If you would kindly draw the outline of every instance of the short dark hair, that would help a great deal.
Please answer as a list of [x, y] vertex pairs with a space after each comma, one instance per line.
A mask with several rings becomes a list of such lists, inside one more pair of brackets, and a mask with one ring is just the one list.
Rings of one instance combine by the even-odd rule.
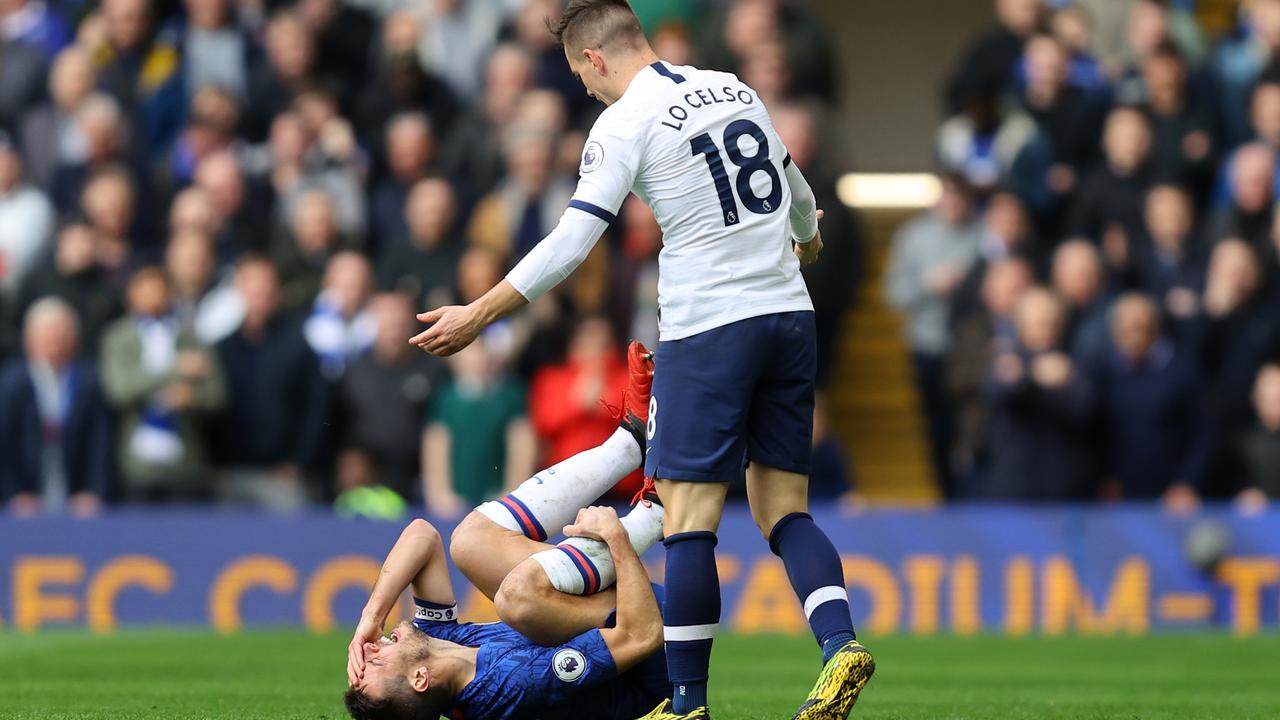
[[442, 689], [434, 688], [424, 693], [417, 693], [412, 690], [404, 677], [400, 677], [392, 682], [385, 697], [380, 699], [373, 699], [359, 688], [349, 688], [344, 695], [344, 703], [349, 714], [355, 720], [438, 720], [448, 709], [453, 699]]
[[556, 42], [573, 50], [588, 48], [599, 48], [616, 40], [625, 38], [630, 41], [645, 37], [638, 18], [627, 0], [570, 0], [554, 25], [548, 26]]

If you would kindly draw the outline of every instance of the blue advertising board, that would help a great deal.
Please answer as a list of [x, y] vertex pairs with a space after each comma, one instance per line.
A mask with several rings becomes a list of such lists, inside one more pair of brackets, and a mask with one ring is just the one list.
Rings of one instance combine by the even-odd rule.
[[[1280, 627], [1280, 512], [1245, 518], [1220, 508], [1191, 518], [1174, 518], [1152, 508], [1040, 508], [959, 507], [926, 511], [873, 511], [849, 516], [832, 507], [813, 511], [842, 554], [857, 627], [867, 633], [1066, 633], [1138, 634], [1165, 629], [1218, 627], [1245, 635]], [[317, 632], [345, 629], [356, 618], [382, 558], [400, 531], [399, 524], [337, 518], [326, 513], [284, 517], [222, 511], [122, 511], [92, 520], [49, 518], [0, 520], [0, 630], [72, 625], [106, 633], [120, 626], [155, 624], [207, 626], [226, 633], [253, 626], [301, 626]], [[723, 626], [735, 632], [802, 633], [807, 628], [779, 560], [770, 554], [745, 508], [732, 507], [721, 526], [718, 553], [724, 597]], [[1221, 561], [1202, 568], [1192, 562], [1186, 549], [1191, 532], [1208, 524], [1221, 544]], [[492, 605], [454, 572], [463, 618], [493, 619]], [[660, 546], [644, 557], [654, 578], [662, 579]], [[446, 539], [454, 522], [436, 523]]]

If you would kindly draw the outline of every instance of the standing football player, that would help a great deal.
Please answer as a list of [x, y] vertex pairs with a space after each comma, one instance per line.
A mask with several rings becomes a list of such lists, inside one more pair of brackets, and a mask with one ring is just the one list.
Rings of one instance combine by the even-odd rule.
[[728, 486], [746, 470], [749, 501], [757, 524], [783, 562], [822, 652], [825, 667], [795, 719], [845, 718], [875, 669], [871, 655], [856, 641], [839, 554], [806, 512], [815, 380], [815, 317], [799, 267], [815, 261], [822, 247], [814, 195], [782, 145], [757, 94], [732, 74], [671, 65], [658, 60], [627, 0], [571, 0], [552, 31], [588, 93], [608, 106], [598, 119], [585, 146], [577, 189], [557, 227], [487, 294], [467, 306], [439, 308], [418, 317], [432, 326], [409, 341], [430, 353], [447, 356], [472, 342], [483, 328], [547, 292], [580, 265], [632, 191], [651, 207], [665, 237], [659, 260], [660, 341], [648, 422], [646, 469], [666, 507], [663, 542], [667, 549], [664, 633], [673, 697], [646, 717], [656, 720], [707, 718], [707, 680], [712, 641], [722, 608], [713, 548]]

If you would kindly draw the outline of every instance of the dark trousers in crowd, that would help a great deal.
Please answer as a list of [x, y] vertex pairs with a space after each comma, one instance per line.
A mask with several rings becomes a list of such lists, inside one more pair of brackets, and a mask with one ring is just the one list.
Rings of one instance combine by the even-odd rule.
[[938, 484], [945, 498], [954, 499], [958, 494], [955, 480], [950, 461], [951, 433], [951, 419], [944, 384], [945, 356], [918, 352], [913, 352], [912, 356], [921, 400], [921, 410], [925, 417], [927, 437]]

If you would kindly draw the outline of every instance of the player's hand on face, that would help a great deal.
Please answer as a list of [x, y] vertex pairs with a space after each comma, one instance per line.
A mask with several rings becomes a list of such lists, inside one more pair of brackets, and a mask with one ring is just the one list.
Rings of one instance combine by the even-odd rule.
[[607, 507], [592, 506], [580, 510], [574, 523], [564, 528], [564, 535], [571, 537], [583, 537], [608, 542], [621, 534], [625, 535], [625, 531], [614, 509]]
[[[820, 229], [808, 243], [794, 243], [794, 251], [802, 267], [810, 265], [817, 261], [820, 254], [823, 248], [823, 244]], [[825, 215], [824, 211], [820, 209], [816, 211], [817, 220], [821, 221]]]
[[410, 344], [415, 345], [427, 352], [439, 356], [449, 356], [471, 344], [480, 333], [482, 326], [469, 306], [445, 306], [416, 316], [420, 322], [431, 324], [428, 329], [410, 339]]
[[382, 633], [382, 623], [372, 616], [362, 615], [348, 647], [348, 661], [347, 666], [349, 685], [353, 687], [358, 685], [362, 681], [366, 662], [366, 648], [368, 644], [377, 645]]

